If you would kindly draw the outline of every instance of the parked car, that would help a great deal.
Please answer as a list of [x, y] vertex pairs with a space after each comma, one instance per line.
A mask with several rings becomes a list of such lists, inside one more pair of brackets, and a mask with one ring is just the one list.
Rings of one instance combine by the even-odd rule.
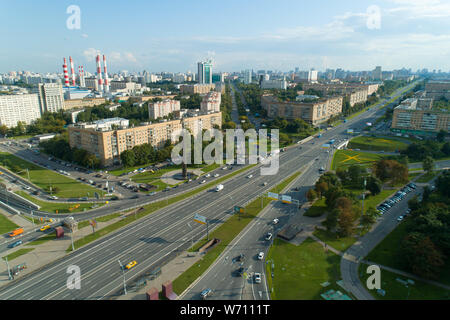
[[267, 241], [271, 240], [272, 236], [272, 232], [271, 234], [270, 232], [266, 234], [265, 239]]
[[263, 260], [264, 256], [264, 252], [259, 252], [258, 255], [258, 260]]

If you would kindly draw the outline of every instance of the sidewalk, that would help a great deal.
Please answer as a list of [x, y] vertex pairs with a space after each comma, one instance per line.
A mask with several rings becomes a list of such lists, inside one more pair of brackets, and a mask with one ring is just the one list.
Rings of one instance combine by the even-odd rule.
[[117, 300], [147, 300], [146, 293], [147, 291], [154, 287], [159, 291], [163, 290], [162, 289], [162, 284], [168, 281], [173, 281], [179, 276], [202, 258], [202, 255], [197, 253], [184, 251], [174, 259], [170, 261], [165, 265], [161, 269], [161, 274], [155, 279], [147, 282], [145, 286], [141, 288], [137, 291], [133, 292], [127, 288], [127, 295], [123, 295], [113, 299]]

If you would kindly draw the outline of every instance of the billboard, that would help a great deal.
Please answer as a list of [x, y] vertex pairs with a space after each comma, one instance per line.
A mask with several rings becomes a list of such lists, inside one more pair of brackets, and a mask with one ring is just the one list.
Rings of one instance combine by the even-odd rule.
[[274, 200], [279, 200], [279, 198], [278, 194], [270, 192], [268, 192], [268, 198]]
[[292, 199], [291, 197], [286, 195], [282, 195], [281, 197], [281, 201], [284, 203], [286, 203], [291, 204], [292, 203]]
[[244, 209], [243, 207], [235, 206], [234, 207], [234, 212], [237, 213], [244, 213]]
[[323, 144], [322, 147], [323, 148], [325, 149], [330, 148], [330, 144]]
[[195, 214], [194, 219], [194, 221], [201, 224], [205, 224], [207, 223], [206, 219], [207, 218], [198, 214]]

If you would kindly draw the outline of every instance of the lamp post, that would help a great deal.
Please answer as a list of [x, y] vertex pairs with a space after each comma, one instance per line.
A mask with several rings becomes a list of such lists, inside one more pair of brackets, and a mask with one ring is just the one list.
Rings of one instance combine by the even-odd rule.
[[119, 259], [118, 261], [123, 274], [123, 281], [124, 291], [124, 295], [126, 295], [127, 294], [126, 287], [125, 273], [124, 268]]

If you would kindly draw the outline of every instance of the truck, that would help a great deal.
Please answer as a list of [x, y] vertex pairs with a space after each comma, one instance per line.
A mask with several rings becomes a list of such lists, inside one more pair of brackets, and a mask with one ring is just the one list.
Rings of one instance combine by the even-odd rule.
[[216, 190], [214, 191], [218, 192], [221, 191], [224, 187], [222, 184], [218, 184], [220, 185], [216, 186]]
[[18, 235], [23, 234], [24, 231], [23, 228], [18, 228], [9, 233], [8, 234], [9, 237], [14, 237]]
[[320, 138], [322, 135], [323, 134], [318, 134], [317, 138]]

